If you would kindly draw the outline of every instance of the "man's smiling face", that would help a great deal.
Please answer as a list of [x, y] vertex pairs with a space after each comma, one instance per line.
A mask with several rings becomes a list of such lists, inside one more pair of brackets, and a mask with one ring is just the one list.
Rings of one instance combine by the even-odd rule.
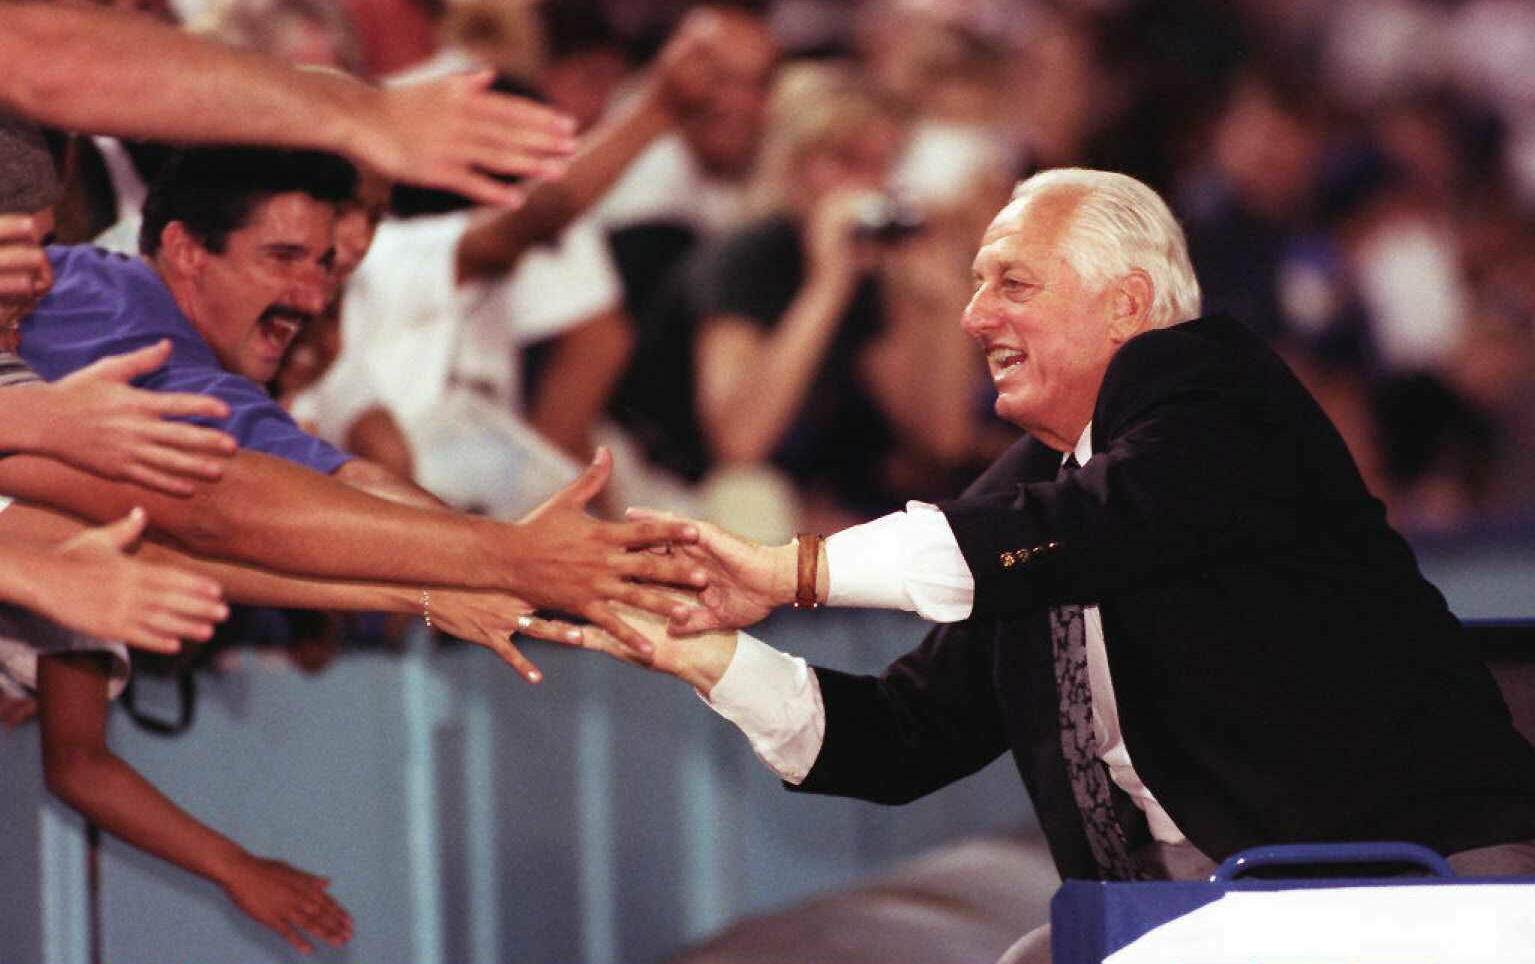
[[300, 192], [280, 193], [254, 205], [244, 225], [230, 232], [222, 251], [214, 252], [189, 239], [194, 251], [184, 298], [178, 297], [186, 314], [211, 347], [224, 369], [262, 383], [271, 379], [295, 334], [324, 310], [332, 292], [336, 207]]
[[975, 292], [962, 317], [963, 329], [981, 345], [998, 395], [995, 407], [998, 415], [1025, 429], [1045, 443], [1064, 451], [1071, 448], [1091, 417], [1103, 374], [1119, 342], [1110, 331], [1115, 286], [1093, 291], [1066, 259], [1060, 245], [1078, 202], [1077, 194], [1057, 192], [1012, 202], [991, 222], [973, 264]]

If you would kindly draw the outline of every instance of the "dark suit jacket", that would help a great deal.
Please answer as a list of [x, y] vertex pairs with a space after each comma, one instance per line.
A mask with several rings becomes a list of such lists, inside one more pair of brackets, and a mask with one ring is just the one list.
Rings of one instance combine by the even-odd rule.
[[1061, 761], [1047, 608], [1063, 601], [1100, 605], [1124, 740], [1140, 777], [1192, 842], [1217, 861], [1243, 847], [1272, 843], [1402, 838], [1448, 852], [1535, 837], [1535, 751], [1516, 732], [1494, 683], [1436, 590], [1420, 575], [1408, 545], [1387, 525], [1382, 505], [1368, 494], [1340, 437], [1314, 400], [1258, 338], [1230, 319], [1212, 317], [1137, 336], [1120, 349], [1107, 371], [1093, 417], [1093, 459], [1068, 480], [1055, 481], [1062, 454], [1028, 438], [1015, 445], [959, 499], [942, 506], [977, 582], [973, 617], [938, 629], [878, 678], [817, 669], [827, 711], [826, 742], [802, 789], [902, 803], [960, 779], [1011, 749], [1063, 877], [1097, 877]]

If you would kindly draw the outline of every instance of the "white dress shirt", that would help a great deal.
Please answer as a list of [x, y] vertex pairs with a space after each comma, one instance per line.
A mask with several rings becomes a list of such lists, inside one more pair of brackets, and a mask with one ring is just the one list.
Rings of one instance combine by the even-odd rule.
[[[975, 583], [945, 516], [934, 505], [911, 501], [904, 510], [835, 534], [827, 539], [828, 605], [913, 611], [934, 622], [956, 622], [971, 616]], [[800, 784], [814, 763], [825, 735], [825, 711], [817, 679], [802, 659], [783, 654], [742, 630], [734, 658], [704, 701], [743, 731], [759, 758], [786, 782]], [[1145, 812], [1154, 839], [1177, 844], [1186, 838], [1136, 774], [1120, 731], [1112, 681], [1109, 674], [1100, 609], [1094, 605], [1084, 607], [1085, 640], [1095, 733], [1100, 753], [1114, 782]], [[1092, 458], [1090, 424], [1080, 438], [1073, 454], [1083, 466]]]

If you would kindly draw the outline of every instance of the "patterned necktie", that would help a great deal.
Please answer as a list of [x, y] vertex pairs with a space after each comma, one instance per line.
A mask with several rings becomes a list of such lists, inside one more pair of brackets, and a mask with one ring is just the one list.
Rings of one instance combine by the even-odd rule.
[[[1066, 604], [1050, 608], [1050, 622], [1058, 696], [1059, 731], [1066, 769], [1090, 848], [1105, 880], [1131, 880], [1143, 878], [1131, 859], [1128, 838], [1114, 796], [1124, 794], [1112, 785], [1107, 767], [1098, 756], [1098, 744], [1093, 725], [1092, 696], [1087, 668], [1083, 606], [1076, 604]], [[1067, 458], [1057, 478], [1062, 480], [1079, 467], [1074, 455]]]

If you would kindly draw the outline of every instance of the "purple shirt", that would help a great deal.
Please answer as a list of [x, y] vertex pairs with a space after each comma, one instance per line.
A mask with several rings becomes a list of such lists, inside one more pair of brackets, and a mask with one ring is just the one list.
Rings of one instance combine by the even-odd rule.
[[223, 369], [209, 345], [181, 312], [163, 281], [147, 262], [86, 245], [48, 247], [47, 252], [55, 274], [55, 286], [22, 323], [20, 354], [45, 380], [56, 380], [103, 357], [146, 347], [166, 338], [173, 344], [169, 360], [159, 369], [134, 381], [136, 386], [155, 391], [202, 393], [227, 402], [231, 413], [226, 419], [187, 419], [228, 431], [243, 448], [278, 456], [328, 475], [353, 457], [301, 430], [289, 414], [256, 382]]

